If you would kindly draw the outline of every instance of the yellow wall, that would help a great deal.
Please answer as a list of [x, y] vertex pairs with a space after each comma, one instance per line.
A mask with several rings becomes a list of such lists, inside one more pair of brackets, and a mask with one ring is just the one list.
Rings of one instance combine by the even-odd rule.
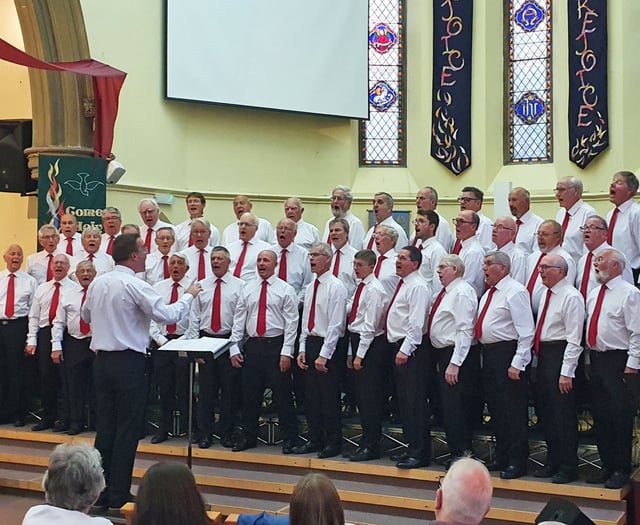
[[[364, 219], [372, 193], [383, 189], [396, 195], [399, 209], [413, 209], [414, 192], [426, 183], [437, 187], [442, 197], [441, 211], [448, 217], [456, 215], [455, 199], [462, 185], [476, 185], [489, 192], [486, 213], [491, 216], [493, 183], [506, 180], [532, 189], [536, 211], [545, 217], [554, 215], [557, 205], [551, 192], [559, 176], [575, 175], [583, 179], [588, 198], [604, 214], [610, 207], [605, 194], [612, 174], [621, 169], [637, 170], [640, 166], [637, 128], [640, 106], [636, 102], [636, 86], [640, 85], [640, 60], [636, 27], [640, 24], [640, 7], [637, 2], [609, 2], [609, 83], [610, 149], [584, 171], [569, 163], [567, 156], [567, 78], [566, 3], [555, 2], [553, 12], [555, 32], [553, 62], [554, 163], [545, 165], [503, 166], [502, 2], [498, 0], [475, 2], [473, 74], [473, 166], [457, 178], [429, 157], [431, 69], [431, 1], [407, 0], [408, 106], [408, 168], [358, 168], [356, 122], [335, 118], [300, 115], [169, 101], [163, 99], [163, 2], [132, 2], [128, 0], [111, 0], [107, 10], [101, 2], [82, 0], [92, 57], [129, 72], [122, 92], [113, 153], [128, 168], [121, 184], [109, 190], [108, 202], [122, 208], [126, 222], [140, 222], [134, 208], [139, 198], [156, 192], [176, 194], [176, 205], [162, 207], [166, 216], [175, 223], [186, 216], [181, 197], [189, 190], [201, 190], [211, 199], [207, 215], [221, 228], [233, 220], [230, 200], [236, 192], [252, 195], [256, 213], [275, 222], [282, 214], [282, 202], [287, 195], [298, 195], [306, 201], [306, 219], [322, 226], [328, 214], [327, 195], [335, 184], [350, 184], [356, 195], [355, 211]], [[0, 118], [10, 117], [5, 101], [10, 92], [4, 82], [0, 86]], [[0, 199], [0, 211], [11, 207], [24, 217], [24, 205], [3, 206]], [[0, 0], [1, 6], [14, 5], [10, 0]], [[22, 75], [26, 83], [26, 73], [14, 72], [7, 76]]]

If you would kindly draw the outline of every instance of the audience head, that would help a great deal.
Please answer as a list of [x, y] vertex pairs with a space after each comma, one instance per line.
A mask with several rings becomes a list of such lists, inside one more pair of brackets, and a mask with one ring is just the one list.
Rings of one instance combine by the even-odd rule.
[[136, 505], [132, 523], [136, 525], [174, 525], [179, 522], [191, 525], [208, 525], [212, 523], [207, 516], [204, 502], [197, 488], [193, 474], [185, 464], [170, 462], [161, 462], [153, 465], [148, 469], [143, 478], [136, 497]]
[[47, 503], [56, 507], [87, 513], [105, 488], [105, 481], [102, 468], [100, 453], [91, 445], [85, 442], [75, 442], [57, 445], [52, 453], [42, 483]]
[[556, 183], [555, 193], [560, 206], [561, 207], [567, 210], [571, 209], [582, 197], [583, 187], [582, 181], [580, 179], [571, 176], [562, 178]]
[[291, 525], [344, 525], [344, 513], [339, 496], [331, 480], [323, 474], [311, 473], [301, 479], [295, 487], [290, 501], [289, 520]]
[[332, 190], [331, 201], [331, 206], [332, 214], [337, 218], [343, 217], [349, 210], [351, 206], [353, 198], [350, 188], [343, 186], [337, 186]]
[[530, 207], [530, 195], [529, 191], [521, 187], [517, 187], [512, 189], [508, 196], [508, 202], [511, 214], [518, 219], [519, 219], [529, 211]]

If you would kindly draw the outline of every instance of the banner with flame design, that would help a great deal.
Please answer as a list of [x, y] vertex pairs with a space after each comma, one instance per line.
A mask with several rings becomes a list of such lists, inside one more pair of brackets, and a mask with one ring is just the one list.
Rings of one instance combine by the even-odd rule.
[[431, 155], [457, 176], [471, 165], [471, 76], [473, 0], [433, 0], [433, 62]]
[[607, 0], [568, 0], [569, 31], [569, 159], [583, 169], [601, 153], [607, 149], [609, 144], [607, 55], [608, 43], [607, 18]]
[[106, 205], [106, 175], [107, 161], [101, 158], [62, 156], [39, 156], [38, 205], [38, 227], [49, 223], [59, 229], [61, 216], [67, 212], [77, 217], [79, 232], [86, 227], [93, 226], [102, 229], [101, 214]]

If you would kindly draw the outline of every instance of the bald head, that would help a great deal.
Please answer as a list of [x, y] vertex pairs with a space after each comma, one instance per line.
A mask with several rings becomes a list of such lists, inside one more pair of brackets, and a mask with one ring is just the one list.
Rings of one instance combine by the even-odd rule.
[[443, 480], [441, 486], [438, 490], [436, 496], [435, 514], [437, 521], [457, 523], [467, 525], [474, 525], [479, 524], [490, 509], [492, 494], [492, 484], [490, 475], [486, 467], [480, 462], [471, 458], [461, 458], [453, 463]]

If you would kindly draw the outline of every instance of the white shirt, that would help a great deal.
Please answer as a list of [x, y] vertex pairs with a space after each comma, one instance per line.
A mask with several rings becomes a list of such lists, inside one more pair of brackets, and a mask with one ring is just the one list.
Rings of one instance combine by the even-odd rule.
[[[584, 252], [583, 236], [580, 227], [583, 226], [588, 218], [597, 214], [594, 208], [580, 199], [568, 210], [570, 217], [563, 239], [562, 246], [571, 256], [574, 260], [574, 263], [578, 261]], [[556, 214], [556, 221], [562, 226], [567, 210], [561, 207]]]
[[[640, 290], [618, 276], [608, 281], [605, 285], [607, 289], [604, 296], [601, 311], [598, 320], [598, 326], [595, 346], [592, 350], [598, 351], [621, 350], [628, 350], [628, 358], [625, 366], [635, 369], [640, 369]], [[587, 298], [586, 307], [588, 313], [586, 325], [586, 334], [588, 331], [600, 289], [599, 287], [591, 291]]]
[[159, 251], [158, 247], [155, 241], [156, 233], [158, 229], [167, 227], [173, 230], [175, 236], [175, 231], [174, 226], [170, 224], [160, 220], [158, 220], [154, 226], [150, 228], [145, 224], [140, 225], [140, 238], [146, 243], [147, 230], [152, 229], [149, 253], [154, 253]]
[[[186, 256], [189, 262], [189, 268], [186, 275], [192, 280], [198, 280], [200, 256], [200, 249], [199, 249], [194, 245], [180, 252]], [[205, 279], [213, 275], [211, 267], [211, 246], [207, 245], [204, 249], [203, 257], [204, 273]]]
[[[340, 263], [338, 269], [338, 273], [337, 277], [342, 281], [347, 290], [348, 296], [351, 297], [355, 291], [356, 285], [356, 278], [353, 266], [353, 260], [357, 250], [349, 244], [347, 242], [340, 250]], [[330, 270], [333, 273], [336, 257], [337, 249], [332, 244], [333, 255]]]
[[379, 273], [378, 273], [377, 278], [383, 286], [387, 295], [388, 300], [392, 297], [395, 291], [399, 278], [396, 272], [396, 264], [397, 254], [394, 250], [391, 250], [379, 256], [374, 269], [377, 267], [380, 257], [385, 257], [381, 264]]
[[[364, 226], [361, 220], [357, 217], [349, 210], [342, 218], [346, 220], [349, 224], [348, 243], [357, 250], [362, 249], [365, 232]], [[329, 223], [336, 218], [332, 216], [326, 222], [322, 240], [330, 244], [329, 233]]]
[[308, 251], [310, 250], [312, 244], [320, 240], [320, 234], [318, 228], [314, 225], [304, 221], [301, 218], [297, 223], [296, 235], [294, 241], [297, 244], [301, 246]]
[[426, 329], [427, 313], [430, 306], [431, 292], [425, 282], [419, 275], [417, 270], [402, 279], [403, 283], [394, 300], [389, 306], [386, 325], [388, 342], [394, 343], [404, 338], [399, 351], [408, 356], [412, 355], [421, 342]]
[[[369, 348], [375, 337], [382, 335], [384, 332], [384, 320], [386, 313], [389, 298], [387, 298], [384, 288], [372, 273], [362, 281], [364, 284], [359, 300], [358, 307], [354, 321], [348, 325], [349, 331], [358, 334], [360, 338], [356, 354], [356, 356], [364, 359]], [[347, 311], [351, 314], [355, 297], [351, 297], [347, 305]]]
[[[303, 247], [295, 243], [292, 243], [286, 248], [287, 274], [286, 282], [292, 286], [298, 295], [300, 304], [303, 303], [306, 287], [313, 277], [310, 266], [308, 251]], [[277, 255], [277, 265], [275, 271], [276, 276], [279, 276], [280, 264], [282, 257], [283, 248], [278, 244], [274, 244], [271, 248]]]
[[[263, 337], [269, 337], [284, 336], [284, 340], [281, 355], [293, 357], [296, 336], [299, 317], [297, 296], [292, 286], [281, 280], [275, 274], [268, 278], [266, 318], [266, 331]], [[250, 337], [258, 337], [257, 330], [257, 324], [259, 308], [259, 301], [263, 279], [255, 279], [246, 283], [235, 311], [231, 340], [235, 343], [230, 350], [230, 356], [237, 355], [240, 351], [237, 345], [243, 340], [245, 333]]]
[[[612, 246], [625, 254], [630, 263], [632, 268], [640, 268], [640, 206], [631, 199], [630, 199], [618, 206], [620, 211], [617, 216], [615, 225], [613, 231]], [[614, 210], [610, 210], [606, 218], [608, 224], [611, 225], [611, 220]]]
[[[191, 225], [192, 219], [187, 219], [174, 227], [175, 233], [176, 235], [174, 247], [176, 251], [180, 251], [188, 249], [191, 232]], [[213, 247], [218, 245], [220, 236], [219, 231], [216, 226], [210, 223], [211, 234], [209, 240], [208, 245]]]
[[[489, 344], [507, 341], [517, 341], [517, 349], [510, 365], [519, 370], [524, 370], [531, 360], [531, 349], [533, 344], [535, 329], [529, 294], [525, 287], [507, 275], [496, 284], [496, 290], [484, 318], [482, 333], [480, 343]], [[490, 292], [490, 288], [481, 298], [478, 308], [478, 316], [479, 318]]]
[[[538, 215], [534, 214], [529, 209], [519, 220], [523, 223], [518, 227], [517, 231], [515, 244], [528, 255], [537, 249], [537, 241], [536, 234], [540, 225], [544, 219]], [[514, 220], [518, 220], [515, 216]]]
[[497, 249], [509, 255], [511, 263], [510, 273], [511, 277], [521, 283], [526, 285], [527, 268], [526, 267], [527, 257], [521, 249], [519, 249], [511, 240], [502, 247]]
[[[156, 252], [148, 254], [145, 263], [145, 272], [141, 277], [147, 282], [152, 285], [169, 277], [169, 275], [165, 276], [164, 271], [164, 256], [161, 252], [157, 251]], [[166, 256], [167, 268], [169, 259], [174, 252], [170, 251]]]
[[82, 310], [82, 318], [87, 322], [91, 323], [92, 335], [91, 349], [95, 351], [119, 351], [128, 349], [145, 353], [149, 338], [149, 326], [152, 319], [157, 322], [167, 324], [176, 323], [188, 309], [193, 298], [192, 294], [184, 294], [176, 303], [169, 305], [165, 304], [161, 296], [146, 282], [136, 277], [131, 269], [122, 265], [116, 265], [115, 270], [95, 278], [89, 287], [86, 300]]
[[[583, 334], [583, 321], [585, 314], [585, 306], [584, 301], [578, 290], [577, 291], [565, 277], [551, 288], [551, 295], [540, 334], [540, 342], [566, 341], [567, 345], [564, 352], [563, 362], [560, 374], [566, 377], [575, 377], [575, 371], [582, 351], [581, 342]], [[539, 305], [538, 312], [542, 313], [545, 302], [548, 288], [546, 286]], [[541, 322], [539, 317], [537, 325]]]
[[423, 241], [417, 240], [417, 247], [422, 246], [422, 262], [419, 270], [420, 274], [427, 283], [433, 292], [439, 292], [442, 288], [437, 273], [437, 267], [440, 263], [442, 257], [446, 256], [447, 252], [440, 242], [438, 241], [436, 237], [432, 237]]
[[[566, 278], [569, 283], [575, 282], [576, 276], [576, 265], [572, 257], [562, 246], [557, 246], [545, 253], [559, 255], [564, 258], [567, 263], [568, 268]], [[538, 271], [531, 297], [531, 303], [534, 315], [537, 315], [540, 298], [547, 290], [542, 283], [541, 277]], [[527, 287], [533, 273], [539, 263], [541, 252], [535, 251], [527, 257], [527, 271], [524, 286]]]
[[464, 264], [465, 268], [463, 279], [467, 281], [476, 291], [477, 297], [481, 297], [485, 288], [485, 278], [482, 266], [483, 266], [485, 252], [476, 235], [461, 242], [461, 249], [459, 255]]
[[[599, 286], [599, 284], [596, 280], [595, 275], [595, 270], [593, 263], [597, 254], [606, 249], [610, 249], [612, 247], [607, 243], [605, 242], [593, 250], [593, 255], [590, 267], [588, 270], [589, 275], [586, 293], [587, 297], [590, 291]], [[589, 252], [587, 250], [580, 259], [577, 265], [577, 271], [575, 279], [575, 286], [580, 292]], [[621, 275], [622, 279], [634, 285], [631, 266], [625, 256], [625, 267]]]
[[[107, 250], [111, 235], [107, 233], [102, 233], [101, 238], [101, 242], [99, 251], [106, 254], [106, 250]], [[120, 234], [121, 233], [117, 233], [117, 234], [113, 236], [115, 242], [115, 238], [119, 236]], [[111, 257], [111, 255], [108, 256]]]
[[325, 338], [319, 355], [330, 360], [335, 350], [338, 341], [344, 334], [346, 319], [347, 290], [339, 279], [332, 275], [329, 270], [316, 278], [319, 282], [315, 304], [314, 328], [309, 332], [308, 323], [313, 302], [315, 279], [308, 285], [305, 297], [302, 319], [302, 329], [299, 344], [299, 353], [306, 353], [306, 341], [309, 336], [315, 336]]
[[79, 286], [67, 277], [65, 277], [59, 281], [52, 280], [39, 285], [33, 297], [29, 313], [28, 331], [26, 344], [35, 346], [37, 343], [37, 335], [40, 328], [44, 328], [50, 326], [49, 317], [56, 282], [60, 282], [60, 290], [58, 300], [60, 302], [63, 290]]
[[77, 281], [75, 274], [77, 264], [82, 261], [91, 261], [95, 269], [97, 276], [113, 270], [115, 266], [112, 257], [101, 251], [99, 251], [93, 254], [93, 260], [91, 260], [88, 253], [83, 249], [78, 252], [76, 256], [70, 259], [70, 267], [69, 274], [71, 279]]
[[[389, 216], [379, 223], [377, 223], [368, 230], [363, 241], [363, 248], [368, 248], [369, 242], [377, 226], [389, 226], [396, 230], [398, 234], [398, 238], [395, 247], [396, 253], [409, 244], [408, 239], [403, 227], [394, 220], [393, 216]], [[379, 254], [375, 242], [373, 242], [371, 249], [377, 255]]]
[[82, 248], [81, 237], [81, 233], [76, 232], [71, 239], [72, 239], [71, 246], [72, 244], [72, 254], [67, 253], [67, 249], [68, 243], [67, 238], [64, 234], [60, 233], [60, 240], [57, 248], [57, 252], [66, 254], [70, 256], [76, 256]]
[[91, 337], [91, 330], [86, 334], [82, 333], [80, 325], [80, 311], [84, 288], [78, 286], [67, 288], [62, 292], [61, 297], [52, 328], [52, 351], [58, 351], [62, 350], [62, 344], [64, 337], [65, 328], [70, 335], [76, 339], [83, 339]]
[[[167, 334], [166, 324], [157, 322], [152, 320], [150, 323], [149, 335], [160, 347], [168, 341]], [[157, 282], [153, 287], [156, 292], [161, 296], [165, 304], [170, 304], [174, 283], [175, 281], [171, 278]], [[182, 335], [187, 331], [189, 324], [189, 320], [190, 308], [181, 315], [180, 320], [176, 323], [176, 328], [175, 335]], [[193, 280], [186, 275], [178, 283], [178, 299], [182, 296]]]
[[[220, 318], [221, 326], [219, 332], [214, 332], [211, 326], [213, 302], [218, 279], [215, 275], [201, 282], [202, 290], [194, 300], [191, 310], [189, 326], [186, 336], [187, 339], [198, 339], [200, 330], [212, 335], [223, 335], [230, 334], [232, 330], [235, 310], [245, 285], [245, 281], [234, 277], [229, 271], [221, 277], [220, 290]], [[244, 331], [244, 327], [240, 327], [240, 332]]]
[[[14, 291], [14, 314], [10, 319], [16, 319], [25, 317], [29, 314], [30, 306], [38, 285], [35, 278], [20, 270], [15, 272]], [[5, 310], [6, 306], [6, 295], [10, 272], [6, 269], [0, 272], [0, 319], [6, 320]]]
[[[258, 222], [258, 227], [254, 239], [262, 240], [269, 245], [276, 242], [275, 233], [270, 223], [265, 219], [261, 218], [257, 218]], [[223, 243], [227, 248], [234, 242], [239, 240], [239, 231], [238, 220], [228, 225], [223, 232]]]
[[[434, 348], [442, 348], [453, 346], [454, 348], [450, 363], [461, 367], [467, 356], [474, 337], [474, 331], [478, 305], [477, 296], [473, 287], [462, 278], [457, 278], [446, 287], [446, 291], [435, 313], [433, 311], [429, 314], [433, 317], [431, 324], [430, 339]], [[432, 300], [432, 308], [438, 294], [434, 292]]]
[[[260, 252], [267, 249], [271, 249], [271, 245], [262, 240], [258, 239], [254, 236], [251, 240], [247, 241], [248, 245], [239, 277], [247, 282], [258, 279], [257, 268], [257, 258]], [[244, 241], [238, 240], [227, 245], [231, 260], [229, 271], [235, 276], [235, 269], [244, 248]]]
[[50, 505], [36, 505], [29, 509], [23, 518], [22, 525], [51, 525], [55, 524], [74, 525], [114, 525], [111, 521], [102, 517], [93, 517], [79, 511], [68, 510]]
[[52, 254], [50, 254], [44, 250], [32, 254], [27, 257], [27, 268], [26, 272], [31, 276], [36, 279], [38, 285], [47, 281], [47, 272], [49, 264], [49, 255], [51, 255], [51, 259], [58, 254], [63, 253], [56, 249]]
[[493, 222], [486, 216], [479, 211], [477, 214], [480, 220], [476, 235], [485, 253], [487, 253], [496, 249], [496, 245], [492, 242], [492, 226]]

